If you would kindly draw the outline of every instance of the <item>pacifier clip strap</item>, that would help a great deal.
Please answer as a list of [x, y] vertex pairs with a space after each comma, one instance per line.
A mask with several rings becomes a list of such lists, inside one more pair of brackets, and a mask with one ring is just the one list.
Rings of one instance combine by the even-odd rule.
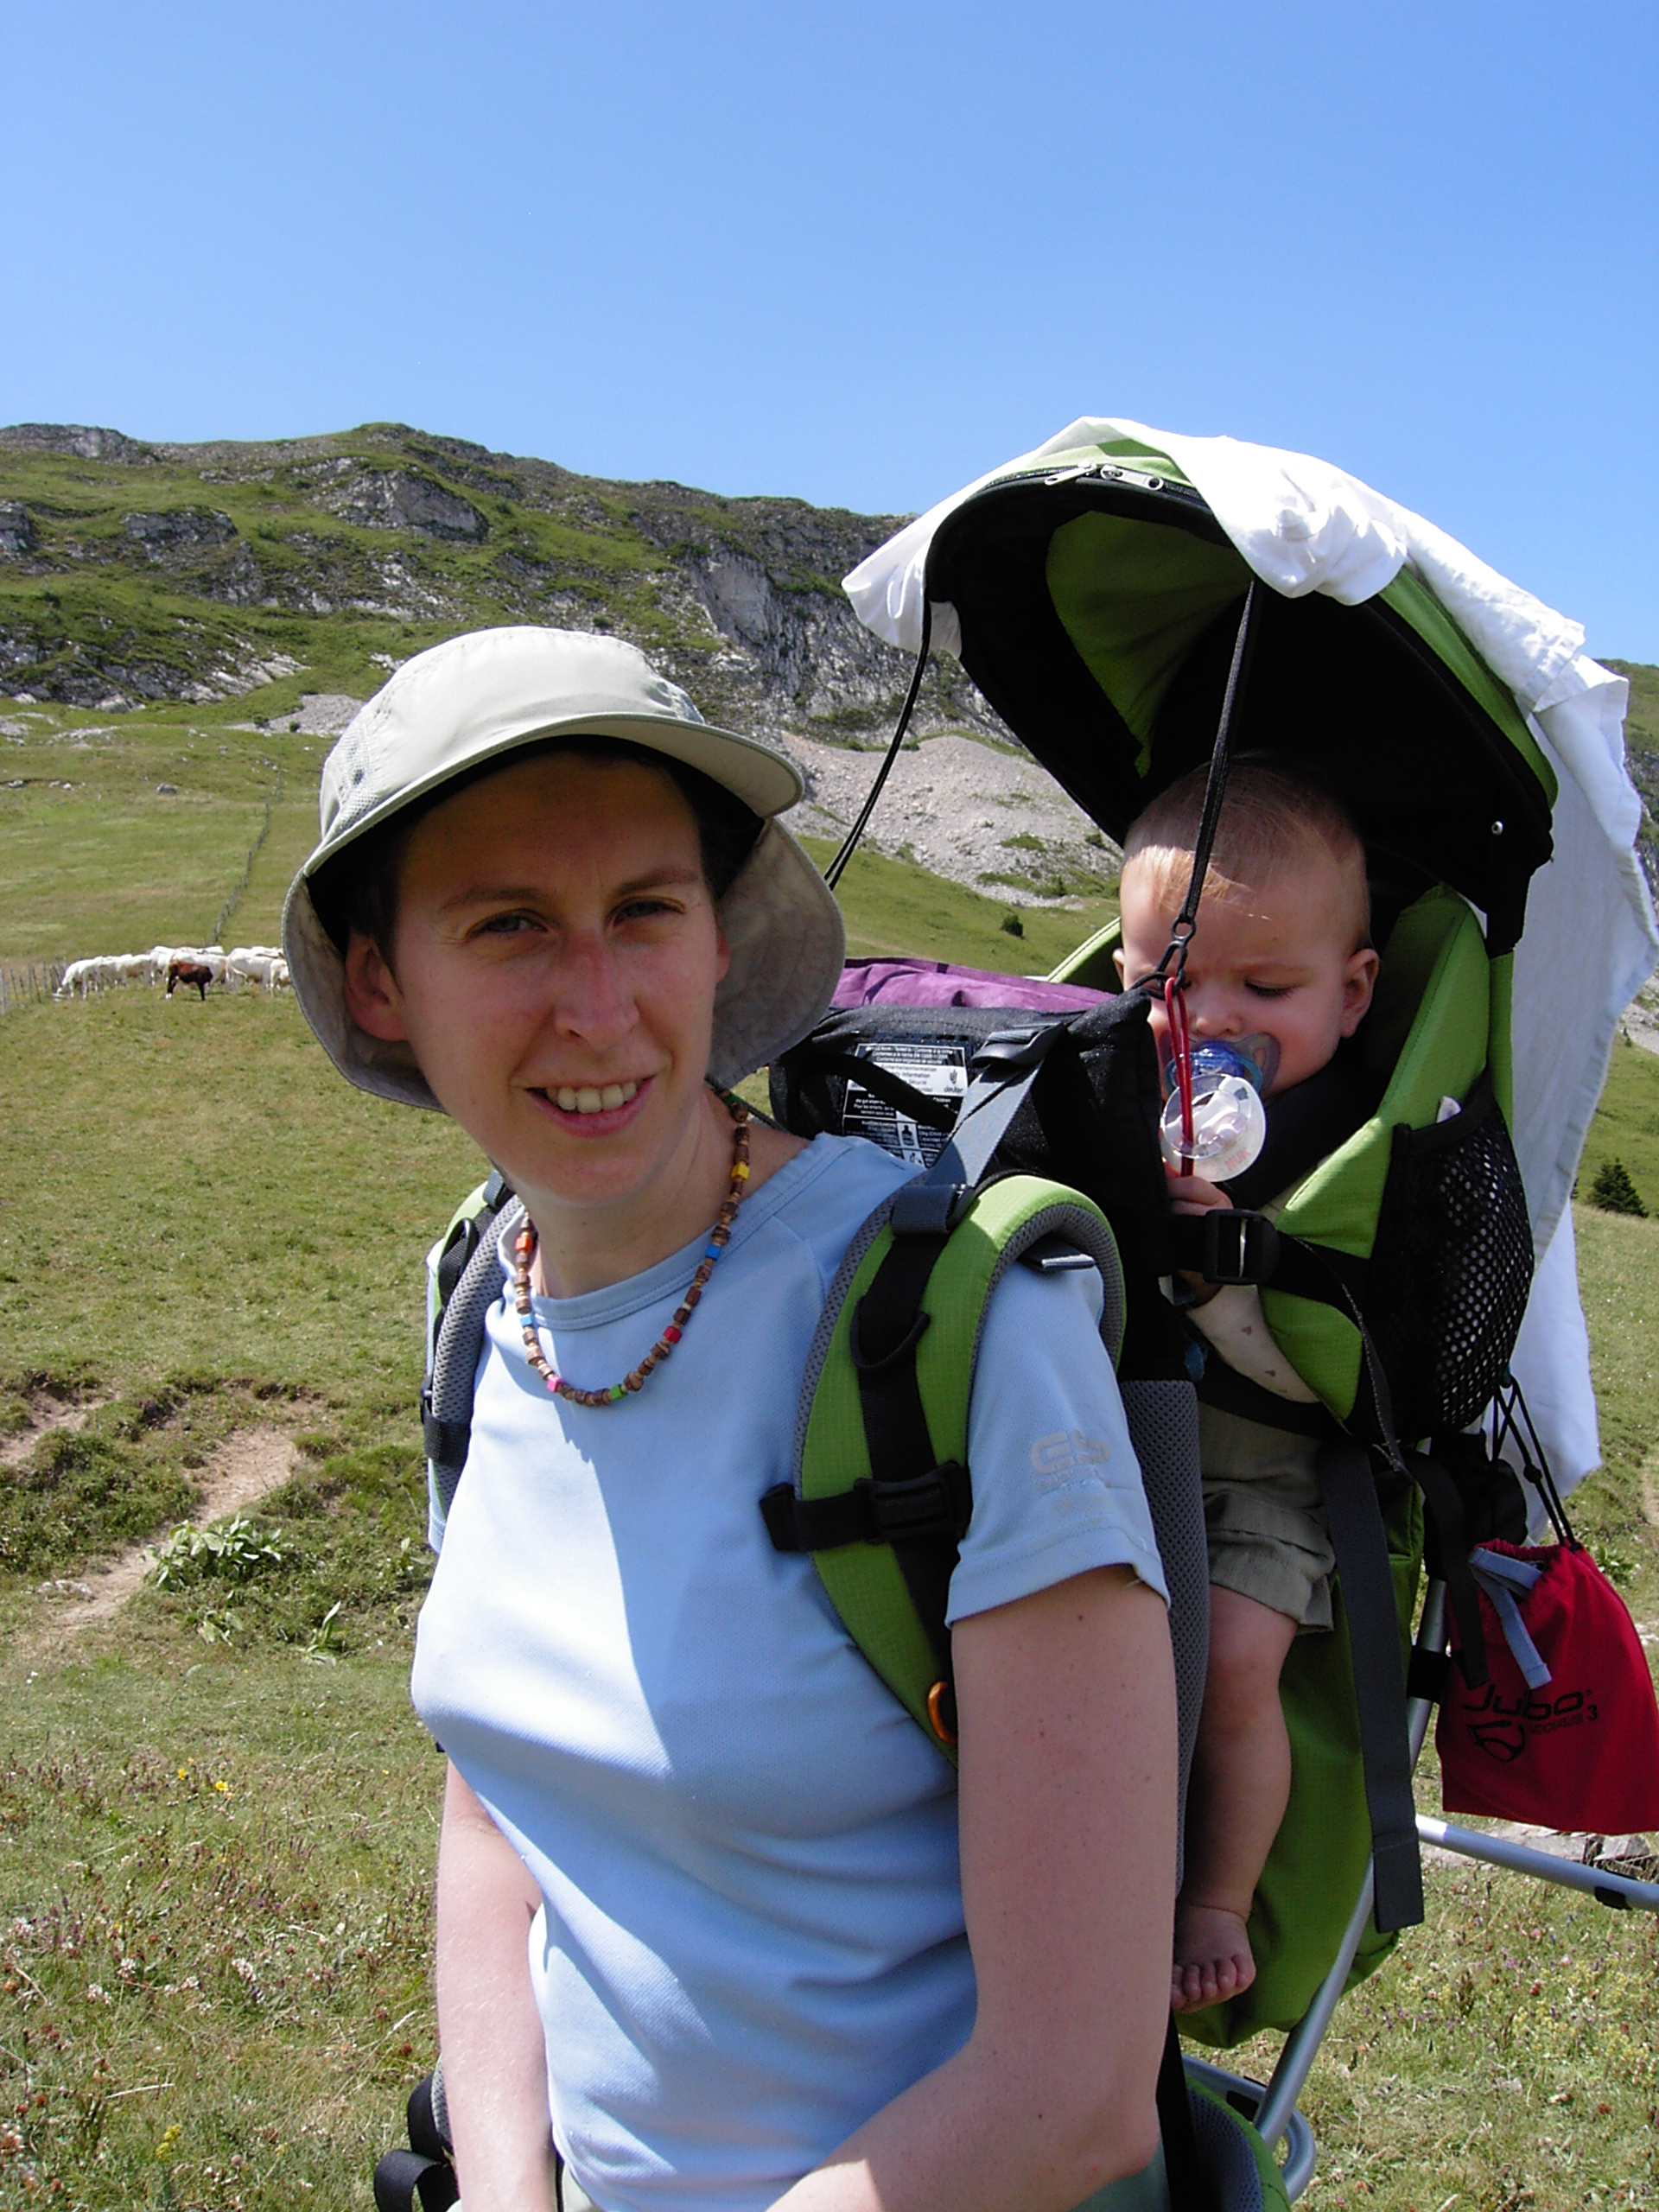
[[1179, 1097], [1183, 1146], [1189, 1170], [1196, 1147], [1193, 1108], [1193, 1081], [1191, 1048], [1183, 980], [1179, 974], [1164, 979], [1163, 995], [1169, 1024], [1175, 1088]]

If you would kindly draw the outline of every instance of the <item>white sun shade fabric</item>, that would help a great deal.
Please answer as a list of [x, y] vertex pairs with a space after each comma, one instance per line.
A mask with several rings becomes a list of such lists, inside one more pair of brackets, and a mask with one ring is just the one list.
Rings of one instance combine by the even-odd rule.
[[[1623, 729], [1629, 686], [1583, 653], [1584, 629], [1497, 573], [1433, 524], [1319, 459], [1222, 437], [1185, 437], [1125, 420], [1084, 417], [919, 516], [849, 573], [843, 584], [861, 621], [886, 641], [913, 652], [919, 646], [927, 549], [943, 518], [988, 482], [1109, 441], [1129, 439], [1168, 456], [1202, 495], [1250, 569], [1274, 590], [1293, 598], [1317, 591], [1351, 606], [1372, 598], [1408, 563], [1511, 692], [1558, 776], [1552, 858], [1535, 878], [1516, 961], [1514, 1032], [1515, 1141], [1528, 1195], [1540, 1266], [1514, 1363], [1564, 1490], [1600, 1462], [1586, 1333], [1578, 1292], [1568, 1196], [1623, 1012], [1659, 956], [1652, 903], [1635, 849], [1642, 804], [1624, 768]], [[961, 637], [954, 607], [934, 603], [931, 638], [936, 649], [956, 652]]]

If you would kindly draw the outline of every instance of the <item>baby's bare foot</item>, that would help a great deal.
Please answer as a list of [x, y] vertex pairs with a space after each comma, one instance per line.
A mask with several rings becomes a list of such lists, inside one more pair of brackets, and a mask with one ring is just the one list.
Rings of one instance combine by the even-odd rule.
[[1255, 1969], [1243, 1916], [1225, 1908], [1177, 1904], [1171, 2009], [1180, 2012], [1199, 2009], [1242, 1993], [1255, 1980]]

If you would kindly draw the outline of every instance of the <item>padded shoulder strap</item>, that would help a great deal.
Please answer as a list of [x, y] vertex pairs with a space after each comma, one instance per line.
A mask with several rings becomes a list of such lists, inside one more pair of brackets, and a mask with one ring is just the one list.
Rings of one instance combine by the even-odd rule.
[[[883, 1202], [855, 1234], [829, 1294], [805, 1371], [798, 1420], [795, 1483], [772, 1491], [761, 1504], [778, 1548], [809, 1551], [847, 1630], [880, 1676], [937, 1745], [953, 1751], [944, 1600], [959, 1542], [972, 1511], [967, 1429], [974, 1369], [989, 1296], [1010, 1264], [1094, 1266], [1104, 1287], [1102, 1337], [1115, 1360], [1122, 1340], [1124, 1295], [1115, 1242], [1103, 1214], [1079, 1193], [1039, 1178], [1009, 1175], [976, 1192], [949, 1232], [894, 1233], [893, 1198]], [[918, 1464], [894, 1464], [877, 1424], [871, 1435], [871, 1369], [912, 1373], [923, 1429], [911, 1447]], [[860, 1323], [881, 1277], [908, 1276], [914, 1300], [906, 1325], [895, 1297], [887, 1311], [871, 1313], [873, 1344]]]
[[499, 1172], [466, 1201], [450, 1224], [434, 1270], [429, 1307], [429, 1363], [422, 1398], [423, 1443], [433, 1496], [446, 1516], [467, 1458], [470, 1437], [474, 1390], [486, 1313], [500, 1290], [497, 1253], [502, 1235], [521, 1219], [524, 1210]]

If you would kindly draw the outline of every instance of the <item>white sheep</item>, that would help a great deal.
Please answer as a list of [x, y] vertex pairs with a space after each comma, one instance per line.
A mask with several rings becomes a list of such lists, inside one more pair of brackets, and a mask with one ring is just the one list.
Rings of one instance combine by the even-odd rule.
[[259, 983], [268, 991], [273, 991], [289, 982], [287, 963], [279, 950], [256, 947], [234, 948], [226, 963], [230, 972], [248, 981]]

